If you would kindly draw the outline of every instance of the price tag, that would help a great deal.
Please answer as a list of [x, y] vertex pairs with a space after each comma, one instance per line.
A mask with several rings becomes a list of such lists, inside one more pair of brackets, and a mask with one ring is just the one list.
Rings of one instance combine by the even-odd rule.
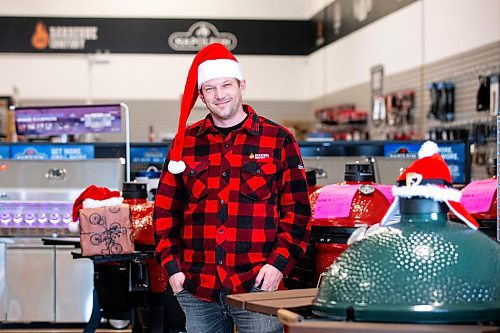
[[465, 208], [469, 213], [478, 213], [487, 212], [490, 207], [498, 185], [497, 183], [497, 179], [488, 179], [486, 180], [478, 181], [474, 181], [467, 185], [462, 191], [462, 196], [460, 201]]
[[323, 188], [318, 196], [316, 204], [313, 218], [316, 219], [341, 218], [349, 216], [352, 202], [354, 196], [361, 185], [336, 185], [328, 185]]

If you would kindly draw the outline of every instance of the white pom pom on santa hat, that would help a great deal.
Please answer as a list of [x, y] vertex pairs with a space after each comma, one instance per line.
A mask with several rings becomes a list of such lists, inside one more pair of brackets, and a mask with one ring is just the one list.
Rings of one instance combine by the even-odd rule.
[[171, 160], [168, 164], [168, 171], [172, 173], [173, 174], [177, 174], [181, 173], [185, 170], [186, 166], [184, 162], [182, 161], [175, 161]]
[[437, 144], [435, 142], [431, 141], [427, 141], [422, 144], [422, 145], [418, 152], [418, 157], [419, 159], [432, 156], [433, 155], [437, 153], [439, 153], [439, 148]]
[[68, 228], [71, 233], [79, 233], [80, 231], [80, 227], [79, 222], [69, 222], [68, 224]]

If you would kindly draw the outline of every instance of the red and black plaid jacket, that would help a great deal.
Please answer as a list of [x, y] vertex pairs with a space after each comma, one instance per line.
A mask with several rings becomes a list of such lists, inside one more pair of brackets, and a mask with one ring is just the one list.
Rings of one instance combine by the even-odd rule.
[[199, 298], [206, 300], [216, 300], [222, 289], [227, 293], [249, 292], [261, 267], [267, 263], [275, 266], [286, 276], [304, 252], [309, 238], [311, 214], [304, 168], [297, 143], [290, 132], [285, 128], [257, 115], [249, 105], [243, 105], [248, 116], [242, 126], [225, 137], [215, 129], [210, 115], [187, 129], [182, 156], [187, 168], [182, 174], [175, 175], [166, 171], [167, 158], [157, 191], [154, 214], [155, 234], [157, 241], [156, 256], [169, 275], [182, 271], [186, 276], [184, 288]]

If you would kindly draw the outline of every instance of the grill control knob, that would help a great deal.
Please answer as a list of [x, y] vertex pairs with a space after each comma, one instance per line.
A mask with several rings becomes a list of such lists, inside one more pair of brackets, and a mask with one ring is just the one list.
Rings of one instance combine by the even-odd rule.
[[12, 221], [12, 219], [9, 213], [2, 213], [0, 217], [0, 221], [1, 223], [6, 225], [7, 224]]
[[17, 224], [21, 223], [23, 219], [23, 218], [22, 214], [18, 213], [14, 214], [13, 218], [13, 222]]
[[39, 213], [37, 217], [38, 222], [41, 224], [46, 223], [48, 219], [46, 214], [44, 213]]
[[61, 218], [59, 214], [55, 213], [54, 213], [50, 215], [49, 222], [53, 224], [56, 224], [60, 222], [61, 220]]
[[72, 217], [71, 214], [67, 213], [64, 213], [62, 219], [63, 223], [67, 223], [66, 224], [71, 222], [72, 221]]
[[32, 224], [36, 221], [35, 215], [30, 213], [27, 213], [26, 215], [25, 213], [24, 220], [26, 223], [31, 225]]

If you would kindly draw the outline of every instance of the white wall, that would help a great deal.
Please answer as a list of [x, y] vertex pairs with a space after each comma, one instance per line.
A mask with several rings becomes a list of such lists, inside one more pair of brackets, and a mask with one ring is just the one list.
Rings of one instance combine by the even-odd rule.
[[392, 75], [459, 54], [500, 40], [500, 0], [421, 0], [391, 14], [320, 50], [311, 55], [309, 61], [311, 74], [308, 78], [309, 86], [306, 95], [315, 98], [370, 81], [370, 68], [383, 63], [385, 75]]
[[[306, 101], [369, 81], [370, 77], [370, 68], [378, 64], [384, 65], [386, 75], [395, 74], [500, 40], [500, 0], [421, 0], [389, 15], [307, 57], [295, 56], [238, 56], [249, 85], [246, 98], [253, 100], [294, 101]], [[11, 95], [14, 86], [18, 87], [20, 99], [74, 99], [85, 100], [90, 96], [95, 99], [148, 99], [153, 100], [178, 99], [182, 92], [187, 71], [193, 55], [149, 55], [111, 54], [97, 59], [106, 63], [89, 66], [88, 55], [76, 55], [0, 54], [0, 72], [4, 78], [0, 82], [0, 95]], [[242, 1], [214, 0], [210, 1], [190, 0], [109, 0], [105, 1], [99, 0], [0, 0], [0, 16], [132, 17], [176, 17], [272, 19], [308, 19], [321, 8], [332, 2], [331, 0], [264, 0]]]
[[441, 59], [473, 49], [500, 40], [500, 0], [424, 0], [425, 33], [425, 59], [426, 63], [431, 63]]
[[[67, 55], [7, 54], [0, 54], [0, 72], [5, 79], [0, 80], [0, 95], [11, 95], [14, 86], [18, 88], [20, 100], [59, 99], [86, 100], [90, 99], [127, 100], [142, 99], [157, 100], [178, 99], [182, 93], [187, 72], [192, 60], [193, 55], [155, 55], [133, 54], [111, 54], [98, 57], [98, 64], [89, 65], [89, 61], [95, 57], [86, 55]], [[125, 17], [158, 18], [198, 18], [265, 19], [302, 20], [307, 19], [322, 8], [321, 3], [325, 0], [316, 0], [311, 3], [301, 0], [263, 0], [241, 1], [213, 0], [209, 1], [189, 0], [105, 0], [43, 0], [0, 0], [0, 16]], [[303, 101], [308, 99], [303, 81], [307, 75], [307, 57], [293, 56], [238, 56], [248, 83], [247, 98], [252, 100]]]
[[0, 16], [32, 16], [37, 17], [42, 16], [65, 17], [120, 17], [151, 18], [204, 18], [261, 19], [289, 19], [294, 20], [307, 19], [322, 8], [326, 0], [300, 0], [230, 0], [143, 0], [42, 0], [0, 0]]
[[315, 98], [359, 84], [370, 81], [370, 68], [383, 63], [385, 75], [393, 74], [403, 70], [420, 66], [422, 57], [421, 22], [421, 2], [416, 2], [369, 25], [335, 42], [311, 55], [311, 66], [313, 70], [313, 75], [309, 77], [310, 82], [308, 96]]
[[[97, 57], [84, 55], [40, 55], [18, 54], [0, 54], [0, 72], [3, 78], [0, 82], [0, 95], [10, 95], [14, 86], [18, 87], [20, 99], [43, 99], [52, 100], [63, 99], [86, 100], [104, 99], [153, 100], [178, 99], [182, 94], [186, 77], [193, 55], [135, 55], [115, 54], [99, 56], [96, 64], [93, 60]], [[303, 101], [308, 99], [302, 79], [307, 76], [306, 57], [284, 56], [276, 57], [248, 56], [238, 56], [239, 61], [248, 84], [246, 98], [254, 100]]]

